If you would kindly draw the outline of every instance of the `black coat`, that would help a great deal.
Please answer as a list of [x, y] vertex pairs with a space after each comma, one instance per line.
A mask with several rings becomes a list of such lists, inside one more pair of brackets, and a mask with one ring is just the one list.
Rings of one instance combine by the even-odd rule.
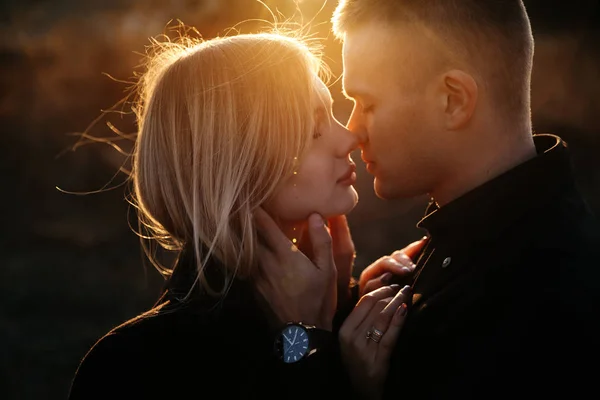
[[194, 282], [194, 258], [184, 256], [167, 285], [166, 291], [155, 308], [117, 327], [101, 338], [85, 356], [78, 369], [71, 387], [69, 400], [92, 399], [167, 399], [206, 398], [265, 399], [278, 398], [329, 398], [348, 389], [335, 345], [296, 364], [284, 364], [275, 357], [273, 350], [275, 332], [271, 330], [249, 283], [241, 280], [236, 280], [222, 303], [196, 289], [189, 302], [180, 301]]
[[538, 156], [440, 208], [432, 201], [424, 219], [417, 225], [428, 232], [430, 241], [418, 259], [416, 276], [412, 282], [414, 290], [413, 301], [406, 324], [398, 340], [386, 386], [386, 398], [428, 399], [553, 398], [581, 393], [593, 383], [598, 351], [597, 322], [600, 314], [598, 306], [599, 256], [600, 242], [598, 225], [579, 193], [573, 180], [567, 146], [555, 135], [535, 135]]

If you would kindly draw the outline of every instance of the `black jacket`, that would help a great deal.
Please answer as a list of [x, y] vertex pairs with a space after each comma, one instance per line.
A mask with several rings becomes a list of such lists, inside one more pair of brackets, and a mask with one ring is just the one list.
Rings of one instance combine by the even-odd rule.
[[[242, 280], [236, 280], [222, 303], [196, 289], [188, 303], [180, 300], [193, 285], [194, 277], [193, 257], [183, 256], [156, 307], [112, 330], [98, 341], [83, 359], [73, 381], [69, 399], [178, 399], [207, 397], [244, 399], [297, 398], [329, 398], [348, 389], [335, 345], [296, 364], [284, 364], [275, 357], [273, 350], [274, 334], [256, 300], [250, 284]], [[207, 270], [215, 272], [214, 265], [210, 264]]]
[[396, 346], [386, 387], [386, 398], [431, 399], [553, 398], [581, 393], [593, 382], [594, 358], [598, 353], [597, 323], [600, 313], [598, 306], [599, 255], [600, 243], [597, 223], [576, 188], [573, 178], [566, 144], [554, 135], [535, 135], [538, 156], [440, 208], [432, 200], [424, 219], [417, 225], [428, 232], [430, 241], [418, 259], [416, 273], [412, 283], [414, 291], [413, 301], [407, 321]]

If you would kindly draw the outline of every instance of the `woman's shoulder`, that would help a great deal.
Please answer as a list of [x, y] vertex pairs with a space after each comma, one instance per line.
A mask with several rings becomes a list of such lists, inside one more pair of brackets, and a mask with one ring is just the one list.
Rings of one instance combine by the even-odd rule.
[[[190, 312], [185, 305], [174, 305], [168, 301], [160, 305], [138, 315], [113, 328], [97, 340], [85, 356], [82, 362], [97, 363], [103, 363], [109, 360], [120, 360], [135, 357], [132, 361], [138, 361], [146, 366], [148, 357], [154, 360], [161, 354], [161, 349], [185, 345], [190, 332], [194, 330], [196, 339], [202, 339], [202, 327], [216, 322], [210, 315]], [[173, 355], [172, 351], [168, 353]]]
[[[171, 366], [186, 364], [186, 354], [189, 348], [191, 353], [194, 347], [201, 346], [203, 339], [200, 335], [192, 338], [188, 330], [192, 325], [190, 316], [180, 309], [169, 310], [165, 305], [152, 309], [113, 328], [96, 341], [82, 359], [73, 378], [69, 400], [96, 398], [111, 396], [128, 388], [143, 392], [150, 382], [153, 390], [160, 390], [161, 378], [169, 375]], [[196, 333], [203, 331], [198, 327], [203, 324], [203, 318], [193, 318], [193, 323], [199, 329], [193, 329]]]
[[164, 307], [158, 307], [147, 311], [118, 325], [99, 338], [94, 344], [84, 358], [84, 361], [99, 359], [103, 359], [105, 355], [111, 355], [111, 358], [116, 357], [122, 357], [135, 352], [139, 352], [144, 354], [148, 347], [153, 347], [158, 339], [162, 336], [176, 333], [172, 330], [164, 329], [168, 319], [173, 320], [175, 316], [169, 313], [163, 313]]

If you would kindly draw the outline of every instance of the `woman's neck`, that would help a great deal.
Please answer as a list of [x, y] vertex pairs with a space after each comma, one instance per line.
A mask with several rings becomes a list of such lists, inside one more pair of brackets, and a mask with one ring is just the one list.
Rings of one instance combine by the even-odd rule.
[[307, 224], [307, 220], [294, 221], [276, 220], [279, 227], [285, 235], [293, 244], [298, 246], [306, 230]]

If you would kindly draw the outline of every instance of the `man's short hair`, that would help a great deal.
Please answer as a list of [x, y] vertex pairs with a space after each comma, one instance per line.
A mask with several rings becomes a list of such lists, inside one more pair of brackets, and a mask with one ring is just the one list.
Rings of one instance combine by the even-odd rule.
[[464, 53], [466, 62], [473, 66], [493, 94], [498, 104], [513, 112], [529, 111], [531, 72], [534, 47], [530, 22], [522, 0], [340, 0], [332, 18], [334, 34], [342, 40], [346, 33], [367, 24], [376, 23], [398, 26], [411, 23], [422, 24], [439, 37], [458, 54]]

